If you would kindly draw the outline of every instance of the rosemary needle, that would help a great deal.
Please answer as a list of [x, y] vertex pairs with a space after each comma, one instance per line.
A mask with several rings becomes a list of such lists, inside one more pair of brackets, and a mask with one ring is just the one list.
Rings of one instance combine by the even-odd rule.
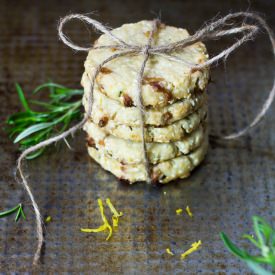
[[257, 216], [252, 217], [255, 234], [255, 239], [253, 236], [246, 234], [242, 236], [247, 239], [255, 246], [260, 250], [258, 255], [252, 255], [247, 251], [243, 249], [237, 247], [229, 238], [225, 233], [221, 232], [220, 235], [225, 245], [230, 252], [239, 258], [247, 264], [256, 274], [265, 275], [270, 275], [275, 274], [268, 270], [262, 265], [270, 266], [273, 272], [275, 271], [275, 230], [263, 219]]
[[10, 215], [16, 212], [17, 211], [16, 217], [15, 218], [16, 223], [22, 215], [23, 219], [26, 219], [26, 217], [23, 210], [23, 205], [21, 203], [16, 206], [8, 210], [4, 211], [0, 213], [0, 218]]
[[[20, 85], [16, 84], [16, 89], [21, 103], [24, 110], [9, 116], [6, 121], [7, 127], [6, 129], [10, 138], [14, 140], [14, 143], [19, 143], [19, 150], [22, 151], [66, 130], [70, 127], [72, 121], [81, 119], [81, 110], [83, 90], [75, 89], [71, 89], [61, 85], [50, 82], [48, 82], [37, 87], [33, 92], [34, 94], [48, 89], [49, 97], [48, 101], [41, 101], [33, 100], [28, 102]], [[27, 156], [28, 159], [32, 159], [38, 157], [45, 151], [44, 147]], [[33, 110], [30, 106], [30, 104], [40, 110]]]

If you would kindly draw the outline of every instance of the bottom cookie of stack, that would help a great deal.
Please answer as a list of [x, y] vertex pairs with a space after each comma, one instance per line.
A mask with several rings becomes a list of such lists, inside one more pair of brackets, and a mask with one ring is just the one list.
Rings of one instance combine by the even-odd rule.
[[[191, 171], [200, 164], [203, 160], [206, 154], [208, 146], [208, 137], [209, 136], [205, 135], [204, 139], [200, 146], [193, 151], [188, 154], [179, 156], [169, 160], [167, 160], [151, 166], [151, 178], [153, 182], [167, 183], [178, 178], [185, 178], [189, 176]], [[125, 164], [113, 158], [108, 155], [101, 149], [96, 148], [92, 147], [88, 147], [88, 152], [90, 156], [106, 170], [110, 172], [120, 179], [126, 180], [131, 183], [141, 181], [146, 181], [146, 172], [145, 167], [143, 163], [131, 164]]]

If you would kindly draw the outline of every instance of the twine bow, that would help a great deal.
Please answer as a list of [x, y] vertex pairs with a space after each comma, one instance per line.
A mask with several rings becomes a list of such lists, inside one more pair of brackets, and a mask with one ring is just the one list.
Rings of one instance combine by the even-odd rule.
[[[161, 56], [175, 62], [179, 62], [190, 67], [191, 70], [199, 70], [208, 67], [222, 59], [226, 59], [230, 54], [247, 41], [253, 39], [261, 28], [266, 31], [271, 42], [274, 56], [275, 56], [275, 37], [273, 32], [262, 17], [254, 13], [242, 12], [229, 14], [222, 18], [212, 22], [200, 29], [194, 34], [185, 39], [165, 45], [157, 46], [151, 46], [154, 34], [158, 31], [160, 25], [160, 21], [156, 19], [152, 21], [152, 28], [146, 45], [133, 45], [126, 42], [117, 36], [108, 28], [101, 23], [89, 17], [79, 14], [68, 15], [60, 20], [58, 28], [58, 33], [60, 38], [64, 44], [77, 51], [88, 51], [92, 48], [81, 47], [73, 43], [63, 32], [63, 28], [66, 23], [73, 19], [78, 19], [91, 25], [97, 30], [109, 36], [115, 44], [95, 47], [92, 49], [101, 49], [116, 48], [119, 52], [112, 55], [100, 63], [95, 69], [91, 78], [90, 91], [88, 98], [88, 107], [86, 112], [82, 121], [60, 135], [53, 137], [27, 149], [22, 153], [18, 160], [17, 169], [22, 179], [22, 183], [30, 198], [35, 211], [37, 227], [38, 244], [34, 259], [34, 265], [39, 261], [41, 250], [43, 243], [43, 232], [41, 215], [25, 176], [22, 170], [22, 161], [28, 154], [57, 141], [61, 140], [74, 133], [84, 125], [91, 115], [93, 102], [93, 95], [95, 80], [101, 69], [105, 64], [117, 58], [127, 55], [143, 55], [143, 60], [136, 79], [137, 106], [140, 115], [144, 161], [146, 170], [147, 181], [150, 181], [150, 168], [146, 150], [144, 122], [144, 112], [142, 98], [142, 80], [146, 64], [150, 56]], [[173, 52], [181, 51], [186, 47], [200, 41], [204, 42], [210, 40], [218, 39], [235, 34], [242, 34], [242, 37], [230, 46], [205, 62], [200, 64], [193, 64], [173, 55]], [[220, 139], [235, 139], [244, 135], [252, 128], [256, 126], [266, 114], [274, 99], [275, 95], [275, 80], [273, 86], [268, 95], [268, 96], [260, 110], [249, 125], [233, 134], [217, 137]], [[234, 23], [234, 20], [239, 18], [255, 20], [256, 24], [247, 24], [243, 21], [239, 23]]]

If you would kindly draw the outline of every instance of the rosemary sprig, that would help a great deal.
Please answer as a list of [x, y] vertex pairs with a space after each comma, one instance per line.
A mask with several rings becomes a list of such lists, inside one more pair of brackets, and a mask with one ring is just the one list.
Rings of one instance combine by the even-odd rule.
[[262, 265], [270, 266], [274, 273], [275, 269], [275, 230], [263, 219], [257, 216], [252, 217], [255, 234], [255, 239], [253, 236], [246, 234], [242, 236], [249, 240], [253, 245], [257, 247], [260, 251], [259, 255], [252, 255], [247, 251], [239, 248], [234, 244], [232, 242], [229, 238], [225, 233], [221, 232], [220, 235], [225, 245], [230, 252], [245, 262], [256, 274], [265, 275], [270, 275], [275, 274], [270, 271], [266, 270]]
[[[16, 113], [8, 117], [6, 124], [8, 125], [7, 130], [10, 138], [14, 140], [14, 143], [19, 143], [19, 150], [22, 151], [29, 147], [30, 147], [55, 135], [63, 132], [68, 129], [72, 121], [80, 119], [81, 115], [81, 98], [83, 94], [83, 90], [67, 88], [61, 85], [50, 82], [48, 82], [37, 87], [33, 92], [33, 95], [41, 91], [48, 90], [49, 94], [49, 99], [47, 102], [41, 101], [31, 100], [30, 103], [35, 106], [40, 107], [41, 111], [35, 111], [31, 109], [29, 104], [20, 85], [16, 83], [16, 90], [17, 92], [24, 111]], [[41, 155], [45, 151], [45, 147], [31, 154], [26, 158], [32, 159]]]
[[26, 219], [26, 217], [23, 210], [23, 205], [21, 203], [16, 206], [10, 209], [0, 213], [0, 218], [10, 215], [16, 212], [17, 212], [15, 219], [16, 223], [22, 215], [23, 219]]

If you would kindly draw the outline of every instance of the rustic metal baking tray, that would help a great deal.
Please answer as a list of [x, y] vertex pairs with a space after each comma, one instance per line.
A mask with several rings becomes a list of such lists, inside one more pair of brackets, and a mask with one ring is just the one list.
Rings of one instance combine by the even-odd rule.
[[[43, 215], [52, 217], [52, 222], [46, 224], [45, 231], [46, 244], [42, 257], [42, 263], [35, 271], [41, 274], [238, 274], [251, 274], [246, 266], [228, 252], [219, 237], [219, 232], [224, 231], [236, 242], [245, 245], [241, 238], [242, 233], [251, 233], [251, 216], [255, 214], [261, 215], [274, 225], [275, 175], [275, 110], [274, 105], [260, 126], [245, 137], [237, 141], [218, 143], [212, 141], [207, 158], [191, 177], [162, 187], [155, 187], [144, 184], [130, 186], [120, 182], [89, 159], [86, 151], [83, 133], [79, 133], [71, 144], [75, 150], [71, 151], [64, 146], [49, 149], [41, 158], [25, 163], [30, 183]], [[31, 89], [49, 79], [73, 87], [78, 87], [86, 54], [73, 52], [57, 40], [56, 24], [59, 17], [66, 15], [69, 11], [78, 12], [98, 11], [98, 19], [116, 26], [126, 22], [133, 22], [146, 18], [151, 18], [161, 10], [163, 20], [173, 25], [184, 25], [193, 31], [219, 11], [224, 14], [230, 10], [247, 9], [247, 1], [213, 1], [206, 3], [190, 1], [142, 1], [135, 2], [107, 1], [51, 1], [32, 5], [30, 1], [22, 1], [15, 5], [8, 1], [1, 1], [0, 32], [0, 116], [2, 123], [8, 114], [20, 109], [14, 86], [18, 81], [30, 95]], [[213, 82], [209, 87], [210, 100], [209, 113], [212, 133], [227, 133], [245, 126], [255, 114], [272, 84], [274, 65], [266, 38], [262, 35], [257, 44], [249, 43], [228, 59], [226, 72], [223, 65], [212, 71]], [[16, 158], [16, 149], [1, 128], [0, 136], [0, 211], [13, 206], [20, 202], [24, 203], [27, 220], [16, 223], [9, 217], [0, 220], [0, 274], [27, 274], [33, 271], [31, 264], [36, 244], [34, 215], [29, 200], [21, 186], [14, 181], [13, 174]], [[96, 198], [110, 198], [117, 208], [124, 213], [118, 229], [107, 243], [104, 234], [85, 234], [80, 232], [80, 227], [98, 225], [100, 221]], [[274, 27], [275, 17], [271, 14], [273, 1], [253, 2], [252, 7], [267, 13], [270, 24]], [[183, 261], [178, 256], [196, 240], [202, 240], [202, 248]], [[194, 217], [177, 216], [174, 211], [187, 205], [191, 207]], [[71, 33], [76, 40], [87, 36], [87, 29], [79, 26]], [[225, 46], [225, 42], [216, 42], [209, 45], [209, 49], [218, 50]], [[165, 252], [168, 246], [178, 255], [173, 257]], [[94, 39], [97, 35], [91, 34], [83, 43]]]

